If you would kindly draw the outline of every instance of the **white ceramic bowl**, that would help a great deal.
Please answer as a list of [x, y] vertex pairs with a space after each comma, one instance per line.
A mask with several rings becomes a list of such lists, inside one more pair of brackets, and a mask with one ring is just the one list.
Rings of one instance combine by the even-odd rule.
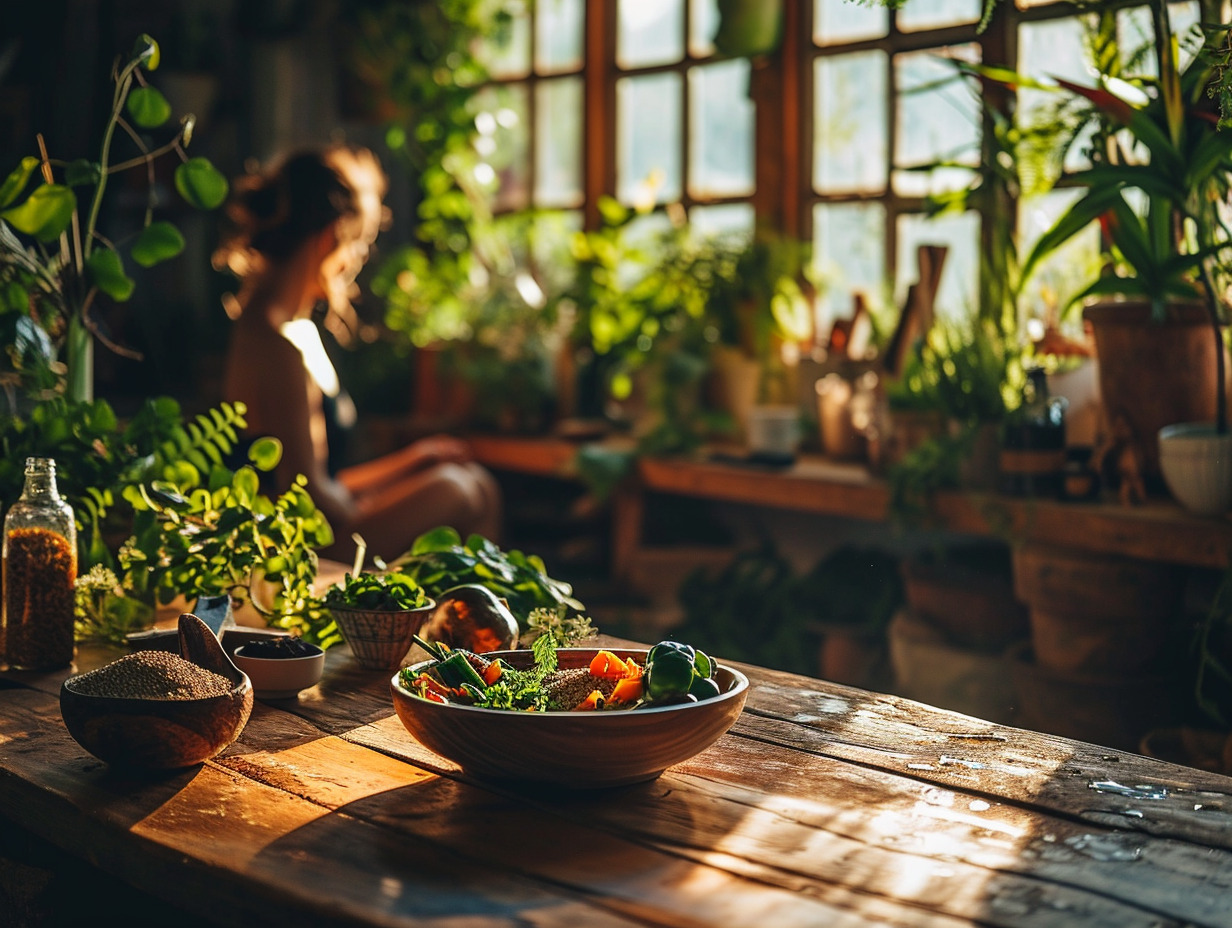
[[250, 677], [256, 698], [264, 699], [284, 699], [295, 698], [300, 691], [316, 684], [322, 678], [325, 654], [321, 648], [306, 643], [301, 646], [312, 649], [312, 653], [301, 657], [256, 657], [244, 652], [258, 646], [253, 644], [245, 644], [235, 651], [232, 658], [235, 665]]
[[1166, 483], [1174, 498], [1187, 510], [1201, 515], [1220, 515], [1232, 508], [1232, 433], [1217, 434], [1214, 425], [1209, 423], [1184, 423], [1165, 427], [1159, 431], [1160, 466]]

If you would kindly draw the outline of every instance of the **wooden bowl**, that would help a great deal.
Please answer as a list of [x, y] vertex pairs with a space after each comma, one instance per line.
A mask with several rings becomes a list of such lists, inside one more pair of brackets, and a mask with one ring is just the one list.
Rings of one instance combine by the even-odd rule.
[[369, 610], [338, 607], [330, 607], [330, 611], [353, 654], [363, 667], [373, 670], [398, 670], [414, 643], [413, 638], [430, 619], [436, 604], [430, 599], [427, 605], [416, 609], [404, 610]]
[[93, 755], [111, 765], [155, 769], [173, 769], [196, 765], [218, 754], [238, 738], [249, 717], [253, 703], [253, 689], [249, 678], [232, 664], [212, 631], [196, 615], [184, 614], [179, 618], [180, 657], [222, 676], [232, 683], [230, 691], [223, 695], [193, 699], [150, 699], [86, 694], [76, 688], [81, 675], [67, 678], [60, 689], [60, 706], [63, 719], [72, 738]]
[[[655, 708], [590, 712], [537, 712], [496, 710], [432, 702], [413, 695], [401, 685], [397, 674], [391, 679], [391, 692], [398, 717], [413, 736], [430, 750], [458, 764], [468, 773], [484, 779], [582, 789], [612, 787], [654, 779], [668, 767], [696, 755], [717, 741], [735, 722], [743, 709], [749, 685], [746, 675], [721, 665], [715, 677], [722, 694], [699, 702]], [[588, 666], [597, 648], [569, 648], [557, 651], [561, 670]], [[500, 657], [515, 667], [529, 667], [534, 659], [529, 650], [485, 653], [490, 660]], [[647, 650], [608, 649], [622, 657], [632, 657], [644, 664]]]

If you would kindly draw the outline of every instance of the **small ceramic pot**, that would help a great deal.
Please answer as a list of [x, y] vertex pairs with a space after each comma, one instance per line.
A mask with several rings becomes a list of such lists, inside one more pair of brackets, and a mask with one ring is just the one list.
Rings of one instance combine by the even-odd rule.
[[1213, 423], [1185, 423], [1166, 426], [1158, 432], [1160, 467], [1171, 494], [1186, 510], [1203, 515], [1220, 515], [1232, 508], [1232, 432], [1218, 434]]
[[799, 427], [800, 411], [794, 406], [776, 406], [766, 405], [753, 407], [750, 411], [748, 425], [748, 448], [754, 454], [759, 454], [789, 457], [794, 456], [799, 440]]
[[301, 642], [299, 648], [309, 653], [297, 656], [260, 656], [246, 652], [259, 651], [261, 644], [255, 643], [243, 645], [234, 652], [232, 659], [236, 666], [247, 674], [253, 685], [255, 696], [260, 699], [293, 699], [303, 690], [314, 685], [322, 678], [326, 653], [319, 647]]
[[413, 640], [430, 618], [437, 604], [430, 599], [425, 606], [411, 610], [384, 611], [331, 607], [331, 612], [344, 638], [362, 667], [373, 670], [398, 670], [413, 644]]

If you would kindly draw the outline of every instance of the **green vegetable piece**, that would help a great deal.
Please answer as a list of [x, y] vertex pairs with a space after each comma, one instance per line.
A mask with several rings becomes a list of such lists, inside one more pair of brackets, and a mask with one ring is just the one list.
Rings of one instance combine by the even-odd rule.
[[444, 660], [434, 665], [431, 669], [446, 687], [459, 688], [470, 685], [481, 692], [486, 688], [486, 684], [468, 660], [465, 652], [459, 651], [454, 651]]
[[695, 650], [695, 667], [698, 674], [704, 678], [714, 678], [716, 667], [712, 659], [703, 652], [699, 650]]
[[691, 663], [695, 660], [696, 651], [689, 645], [669, 640], [664, 640], [652, 647], [648, 653], [647, 658], [647, 663], [654, 661], [658, 655], [674, 651], [679, 652], [685, 655]]
[[712, 679], [698, 675], [696, 675], [688, 689], [688, 693], [700, 700], [711, 698], [720, 695], [720, 690], [717, 683]]
[[647, 692], [652, 700], [662, 699], [674, 694], [687, 693], [692, 685], [695, 675], [695, 667], [691, 647], [687, 652], [677, 647], [666, 647], [658, 644], [648, 655], [645, 668], [645, 684]]

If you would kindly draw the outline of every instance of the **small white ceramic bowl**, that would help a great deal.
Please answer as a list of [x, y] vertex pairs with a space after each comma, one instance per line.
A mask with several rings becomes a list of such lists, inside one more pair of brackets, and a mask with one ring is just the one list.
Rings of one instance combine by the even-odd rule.
[[251, 643], [240, 646], [234, 653], [232, 659], [236, 666], [250, 677], [256, 698], [262, 699], [294, 699], [300, 691], [316, 684], [322, 677], [325, 657], [324, 650], [314, 645], [303, 643], [299, 647], [310, 649], [312, 653], [302, 656], [280, 657], [258, 657], [244, 652], [259, 649], [259, 645]]
[[1185, 509], [1201, 515], [1222, 515], [1232, 509], [1232, 433], [1217, 433], [1212, 423], [1184, 423], [1165, 427], [1158, 432], [1160, 467], [1170, 492]]

